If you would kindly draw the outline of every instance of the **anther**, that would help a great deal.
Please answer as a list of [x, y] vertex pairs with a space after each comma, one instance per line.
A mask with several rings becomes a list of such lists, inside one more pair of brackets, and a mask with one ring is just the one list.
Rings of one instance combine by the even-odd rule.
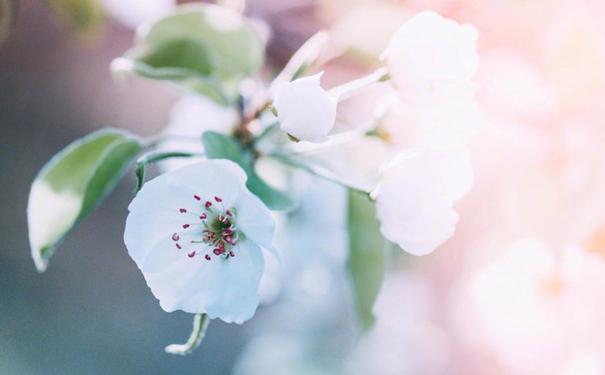
[[182, 247], [180, 244], [177, 243], [175, 244], [176, 246], [179, 250], [183, 248]]
[[210, 255], [207, 254], [203, 257], [208, 261], [212, 260], [211, 259]]
[[179, 237], [178, 233], [174, 233], [171, 237], [172, 240], [174, 241], [178, 241], [180, 239], [180, 235]]
[[189, 258], [193, 258], [196, 254], [196, 251], [192, 251], [192, 252], [187, 254], [187, 255]]
[[216, 202], [220, 202], [218, 203], [222, 202], [222, 199], [219, 197], [215, 196], [214, 198]]
[[213, 251], [214, 254], [218, 256], [219, 255], [223, 253], [225, 251], [220, 249], [221, 248], [215, 248]]
[[185, 213], [188, 211], [184, 208], [180, 208], [179, 211], [181, 213]]
[[186, 229], [190, 227], [190, 224], [183, 224], [182, 227], [184, 229]]
[[201, 199], [201, 197], [197, 195], [194, 195], [194, 199], [200, 201]]
[[203, 220], [207, 218], [207, 214], [206, 213], [202, 213], [200, 216], [200, 220], [201, 219]]
[[210, 208], [212, 206], [212, 202], [208, 201], [206, 201], [205, 206], [206, 209]]

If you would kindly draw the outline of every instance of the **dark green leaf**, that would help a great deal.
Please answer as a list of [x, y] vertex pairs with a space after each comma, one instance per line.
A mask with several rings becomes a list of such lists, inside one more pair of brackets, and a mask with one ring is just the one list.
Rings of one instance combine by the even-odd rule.
[[100, 30], [104, 23], [105, 18], [102, 7], [99, 0], [49, 0], [49, 4], [54, 12], [61, 21], [65, 23], [70, 30], [80, 35], [88, 35], [93, 34]]
[[367, 195], [349, 190], [348, 197], [348, 221], [349, 249], [348, 270], [350, 275], [357, 313], [361, 324], [364, 329], [371, 327], [375, 319], [372, 310], [381, 287], [386, 269], [386, 255], [387, 243], [381, 234], [373, 203]]
[[216, 132], [208, 131], [203, 134], [202, 139], [206, 156], [210, 158], [230, 160], [241, 166], [248, 176], [247, 185], [251, 192], [258, 196], [271, 210], [291, 210], [294, 206], [294, 201], [288, 194], [272, 187], [262, 180], [255, 171], [254, 166], [254, 157], [251, 151], [245, 149], [234, 139], [226, 135]]
[[240, 80], [256, 73], [262, 64], [264, 56], [264, 44], [248, 20], [229, 9], [210, 4], [190, 4], [181, 6], [173, 13], [139, 30], [134, 47], [122, 58], [116, 60], [111, 67], [117, 71], [131, 71], [148, 78], [173, 81], [205, 95], [222, 104], [230, 104], [237, 98], [237, 91]]
[[124, 174], [128, 166], [135, 158], [141, 147], [140, 141], [130, 134], [114, 129], [103, 129], [72, 143], [53, 157], [41, 170], [31, 186], [27, 212], [28, 216], [29, 236], [32, 256], [39, 271], [45, 271], [49, 259], [58, 245], [73, 227], [96, 207], [113, 189]]
[[15, 25], [17, 16], [18, 4], [18, 0], [0, 0], [0, 46], [7, 40], [11, 33]]

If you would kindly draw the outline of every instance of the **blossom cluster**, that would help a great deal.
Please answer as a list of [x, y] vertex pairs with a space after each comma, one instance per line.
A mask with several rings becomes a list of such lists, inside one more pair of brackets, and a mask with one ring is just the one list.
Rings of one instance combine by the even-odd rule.
[[[110, 189], [128, 161], [142, 150], [149, 151], [137, 160], [138, 190], [130, 205], [124, 235], [126, 247], [160, 305], [167, 312], [180, 310], [207, 318], [242, 324], [253, 316], [259, 304], [259, 285], [264, 273], [265, 251], [277, 258], [288, 255], [288, 248], [275, 249], [273, 242], [279, 212], [297, 210], [296, 175], [302, 171], [341, 185], [364, 200], [371, 209], [354, 223], [369, 235], [373, 229], [368, 223], [377, 222], [377, 236], [411, 254], [425, 256], [453, 236], [458, 217], [453, 205], [471, 188], [473, 173], [466, 144], [482, 121], [474, 97], [474, 77], [478, 69], [477, 32], [472, 25], [458, 23], [433, 12], [422, 12], [407, 20], [392, 37], [376, 70], [367, 75], [327, 89], [323, 85], [322, 54], [331, 36], [321, 31], [304, 44], [274, 81], [266, 84], [253, 73], [262, 65], [262, 56], [256, 46], [265, 43], [253, 23], [233, 10], [213, 5], [177, 7], [173, 14], [140, 27], [136, 47], [111, 65], [116, 73], [133, 72], [149, 79], [171, 80], [189, 91], [174, 109], [171, 126], [157, 138], [146, 142], [120, 133], [102, 134], [72, 146], [41, 171], [40, 183], [50, 191], [41, 196], [38, 188], [30, 198], [30, 233], [39, 233], [36, 202], [73, 195], [74, 213], [56, 232], [32, 243], [32, 255], [42, 270], [60, 240]], [[80, 181], [63, 183], [59, 168], [71, 169], [90, 148], [90, 172], [83, 173]], [[205, 326], [198, 318], [191, 340], [183, 347], [173, 347], [168, 351], [184, 355], [200, 342]], [[144, 183], [146, 165], [161, 160], [164, 173]], [[350, 105], [359, 101], [369, 108], [370, 116], [350, 115]], [[54, 192], [58, 185], [66, 187], [66, 194]], [[201, 57], [210, 50], [217, 55]], [[186, 48], [187, 53], [173, 54]]]

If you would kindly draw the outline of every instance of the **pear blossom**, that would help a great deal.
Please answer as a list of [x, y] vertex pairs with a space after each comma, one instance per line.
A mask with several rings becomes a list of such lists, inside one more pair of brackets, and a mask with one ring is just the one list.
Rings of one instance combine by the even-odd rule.
[[264, 266], [264, 260], [261, 247], [271, 251], [274, 228], [274, 221], [267, 207], [246, 188], [246, 175], [240, 167], [228, 160], [208, 160], [166, 173], [147, 182], [131, 203], [126, 223], [124, 238], [129, 254], [142, 272], [148, 285], [164, 310], [170, 312], [181, 310], [190, 313], [206, 313], [211, 319], [219, 318], [226, 322], [242, 323], [253, 316], [259, 302], [258, 289]]
[[462, 145], [437, 143], [423, 146], [400, 155], [385, 168], [381, 181], [372, 194], [376, 201], [376, 208], [382, 234], [388, 239], [398, 244], [404, 251], [416, 255], [424, 255], [429, 253], [453, 235], [458, 218], [453, 206], [455, 201], [460, 198], [469, 190], [472, 183], [472, 168], [466, 148]]
[[386, 62], [393, 84], [399, 91], [405, 101], [415, 105], [426, 106], [439, 105], [472, 97], [475, 89], [472, 80], [478, 69], [479, 56], [476, 50], [477, 30], [470, 24], [459, 24], [452, 20], [445, 18], [434, 12], [426, 11], [418, 14], [405, 23], [401, 27], [392, 37], [382, 57]]
[[323, 89], [320, 84], [322, 73], [302, 78], [281, 85], [276, 91], [274, 103], [277, 112], [281, 130], [300, 140], [315, 142], [324, 142], [335, 124], [338, 97]]

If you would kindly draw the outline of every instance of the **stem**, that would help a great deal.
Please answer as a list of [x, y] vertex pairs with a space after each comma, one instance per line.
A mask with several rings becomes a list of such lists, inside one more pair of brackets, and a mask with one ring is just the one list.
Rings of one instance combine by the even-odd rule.
[[377, 82], [381, 82], [385, 81], [389, 79], [388, 71], [384, 68], [380, 68], [372, 73], [341, 85], [335, 87], [329, 90], [329, 94], [334, 96], [342, 100], [347, 98], [353, 95], [357, 91]]
[[144, 148], [148, 148], [147, 149], [155, 147], [165, 142], [172, 141], [188, 142], [192, 143], [201, 144], [200, 138], [196, 137], [192, 137], [174, 134], [161, 134], [148, 138], [144, 143]]
[[172, 344], [165, 347], [165, 352], [170, 354], [183, 355], [187, 355], [193, 352], [201, 343], [205, 335], [207, 328], [209, 324], [210, 320], [206, 314], [202, 313], [203, 314], [196, 314], [193, 319], [193, 328], [189, 338], [186, 343], [182, 344]]
[[135, 190], [135, 194], [139, 192], [143, 185], [145, 177], [145, 169], [147, 165], [163, 160], [171, 158], [180, 157], [186, 157], [201, 156], [201, 154], [197, 154], [185, 152], [155, 152], [146, 154], [139, 158], [136, 163], [135, 173], [137, 180], [137, 182]]
[[358, 187], [353, 186], [349, 184], [344, 181], [339, 177], [328, 169], [318, 165], [312, 165], [301, 161], [291, 156], [285, 154], [277, 153], [268, 155], [288, 165], [305, 170], [307, 172], [315, 176], [319, 177], [323, 179], [337, 184], [352, 190], [369, 196], [370, 192]]

